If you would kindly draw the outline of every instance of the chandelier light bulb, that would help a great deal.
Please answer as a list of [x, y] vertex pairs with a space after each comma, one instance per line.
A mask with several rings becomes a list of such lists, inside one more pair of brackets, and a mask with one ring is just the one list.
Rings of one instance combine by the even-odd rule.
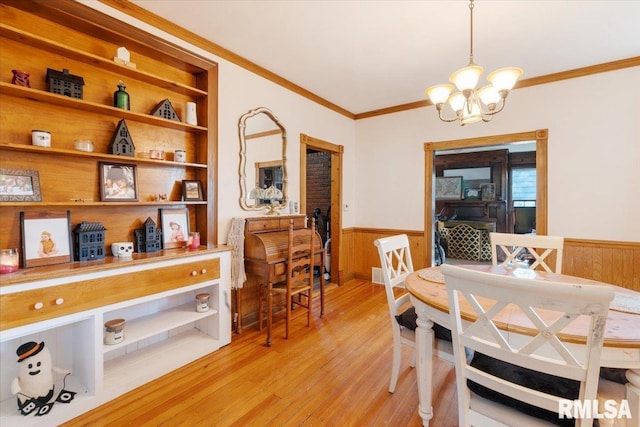
[[487, 76], [487, 78], [493, 85], [498, 91], [503, 90], [511, 90], [514, 86], [519, 77], [523, 74], [523, 70], [519, 68], [515, 67], [508, 67], [506, 68], [502, 68], [494, 71]]
[[483, 71], [483, 67], [476, 65], [467, 65], [469, 66], [460, 69], [455, 72], [451, 75], [449, 80], [456, 85], [458, 90], [463, 91], [466, 89], [474, 89], [478, 82], [479, 78]]
[[435, 105], [442, 104], [446, 102], [454, 88], [454, 86], [449, 84], [441, 84], [428, 88], [425, 92], [430, 99], [431, 103]]
[[494, 104], [494, 106], [500, 102], [501, 97], [499, 91], [492, 85], [487, 85], [478, 90], [478, 95], [483, 103], [491, 109], [491, 105]]
[[464, 95], [460, 92], [457, 92], [450, 96], [450, 97], [448, 101], [450, 106], [456, 113], [462, 110], [466, 101], [466, 99]]

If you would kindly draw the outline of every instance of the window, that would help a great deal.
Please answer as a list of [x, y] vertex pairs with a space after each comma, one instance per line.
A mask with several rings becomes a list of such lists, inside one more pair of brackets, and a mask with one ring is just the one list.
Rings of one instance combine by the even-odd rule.
[[536, 207], [536, 168], [519, 168], [512, 170], [512, 198], [514, 207]]

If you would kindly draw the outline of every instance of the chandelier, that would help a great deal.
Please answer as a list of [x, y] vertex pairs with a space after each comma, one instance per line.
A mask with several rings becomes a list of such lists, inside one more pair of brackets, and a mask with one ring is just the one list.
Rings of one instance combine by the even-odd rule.
[[[447, 122], [458, 121], [462, 126], [481, 121], [488, 122], [504, 108], [507, 95], [523, 72], [521, 68], [511, 67], [498, 69], [487, 76], [487, 80], [492, 83], [476, 90], [479, 78], [484, 68], [474, 63], [473, 56], [473, 18], [474, 0], [470, 0], [470, 58], [467, 66], [454, 72], [449, 79], [459, 91], [451, 94], [455, 87], [450, 84], [443, 84], [430, 87], [425, 92], [436, 107], [440, 120]], [[442, 111], [444, 105], [447, 101], [456, 114], [456, 118], [448, 119], [444, 118]]]

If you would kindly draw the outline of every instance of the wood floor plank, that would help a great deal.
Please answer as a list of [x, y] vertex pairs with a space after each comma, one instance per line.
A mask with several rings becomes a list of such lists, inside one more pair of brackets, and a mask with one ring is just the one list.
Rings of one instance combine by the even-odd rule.
[[[403, 349], [401, 370], [395, 393], [389, 394], [388, 389], [392, 359], [391, 343], [392, 339], [384, 287], [367, 281], [353, 280], [342, 286], [326, 289], [325, 317], [319, 318], [319, 303], [315, 306], [313, 324], [308, 328], [302, 311], [293, 319], [289, 340], [284, 339], [284, 321], [274, 323], [272, 348], [265, 347], [265, 332], [245, 328], [242, 334], [233, 336], [231, 344], [124, 395], [69, 422], [65, 426], [230, 426], [422, 426], [418, 412], [418, 396], [415, 369], [410, 367], [411, 351]], [[436, 427], [452, 427], [457, 425], [457, 407], [453, 364], [434, 358], [434, 417], [430, 425]]]

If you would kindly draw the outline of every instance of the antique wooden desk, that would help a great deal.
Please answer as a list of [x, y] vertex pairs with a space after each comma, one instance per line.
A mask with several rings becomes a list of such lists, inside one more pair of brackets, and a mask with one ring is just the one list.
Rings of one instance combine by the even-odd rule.
[[[417, 358], [416, 368], [419, 396], [419, 412], [424, 426], [428, 426], [433, 415], [432, 402], [432, 387], [433, 329], [433, 322], [448, 328], [451, 326], [448, 305], [447, 291], [438, 267], [432, 267], [415, 272], [408, 276], [405, 282], [405, 286], [411, 295], [411, 300], [416, 309], [418, 316], [416, 335], [416, 344]], [[626, 394], [633, 418], [626, 421], [627, 427], [640, 427], [640, 314], [636, 314], [610, 309], [607, 319], [601, 362], [601, 367], [628, 368], [627, 374]], [[571, 276], [534, 270], [516, 269], [507, 270], [500, 266], [496, 267], [489, 265], [466, 265], [460, 267], [503, 275], [517, 275], [524, 274], [533, 280], [552, 280], [560, 282], [577, 283], [587, 286], [598, 282]], [[509, 331], [513, 332], [511, 339], [517, 340], [519, 334], [528, 334], [533, 333], [526, 320], [527, 318], [519, 309], [515, 308], [504, 315], [501, 321]], [[640, 293], [622, 288], [616, 287], [616, 300], [618, 295], [635, 299], [640, 297]], [[476, 313], [471, 311], [461, 314], [475, 319]], [[579, 326], [576, 321], [576, 335], [580, 336]], [[579, 337], [575, 344], [580, 345]]]
[[[247, 277], [247, 291], [252, 293], [250, 299], [255, 302], [256, 311], [260, 295], [260, 284], [275, 283], [286, 280], [286, 264], [288, 245], [288, 234], [289, 222], [293, 218], [295, 228], [304, 228], [307, 222], [305, 215], [287, 215], [285, 216], [274, 216], [246, 218], [244, 246], [245, 269]], [[316, 233], [314, 239], [314, 249], [316, 256], [313, 264], [320, 267], [320, 291], [321, 317], [324, 313], [324, 272], [322, 268], [324, 252], [320, 235]]]

